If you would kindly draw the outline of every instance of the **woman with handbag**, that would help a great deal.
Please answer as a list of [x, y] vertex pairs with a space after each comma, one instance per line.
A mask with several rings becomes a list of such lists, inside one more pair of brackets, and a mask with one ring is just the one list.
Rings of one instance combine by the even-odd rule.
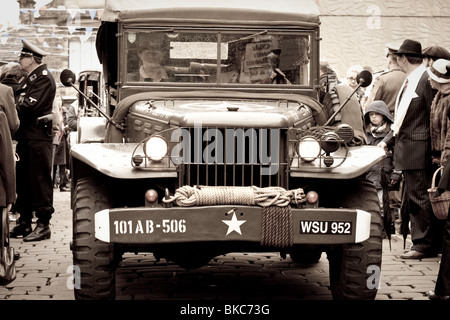
[[[440, 265], [435, 287], [435, 290], [429, 292], [429, 300], [450, 300], [450, 216], [448, 213], [444, 231], [442, 254]], [[442, 177], [438, 186], [438, 192], [442, 193], [447, 190], [450, 190], [450, 166], [447, 166], [443, 173]]]
[[[438, 274], [435, 287], [435, 290], [429, 291], [429, 300], [450, 300], [450, 214], [447, 213], [447, 218], [445, 224], [442, 252], [441, 260]], [[439, 184], [437, 188], [438, 193], [441, 194], [450, 189], [450, 166], [446, 166], [443, 173]], [[450, 112], [446, 114], [450, 118]]]
[[[447, 162], [450, 149], [450, 118], [450, 60], [440, 59], [434, 62], [432, 66], [428, 68], [429, 79], [432, 87], [438, 90], [432, 105], [432, 112], [435, 107], [435, 121], [431, 120], [432, 141], [433, 138], [440, 140], [441, 152], [440, 165], [444, 166], [444, 170], [437, 188], [439, 193], [441, 194], [450, 189], [450, 165], [447, 165]], [[447, 218], [445, 222], [441, 262], [437, 280], [435, 290], [429, 292], [429, 298], [433, 300], [450, 300], [450, 216], [447, 212]], [[440, 117], [442, 126], [440, 132], [433, 127], [438, 117]]]
[[[435, 172], [435, 176], [439, 177], [438, 173], [447, 166], [450, 153], [450, 119], [446, 116], [450, 108], [450, 77], [446, 75], [448, 71], [450, 60], [438, 59], [427, 69], [430, 84], [433, 89], [437, 90], [431, 106], [430, 115], [430, 129], [431, 141], [432, 161]], [[435, 235], [440, 238], [444, 235], [444, 220], [442, 220], [442, 215], [434, 210], [434, 213], [439, 220], [435, 221], [437, 231]], [[437, 248], [439, 253], [442, 248]]]

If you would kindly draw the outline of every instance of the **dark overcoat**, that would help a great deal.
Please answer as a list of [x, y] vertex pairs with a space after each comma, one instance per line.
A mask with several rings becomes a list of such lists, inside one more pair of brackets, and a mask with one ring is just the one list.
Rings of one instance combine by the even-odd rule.
[[16, 207], [22, 218], [31, 221], [31, 215], [34, 210], [37, 216], [49, 220], [54, 210], [53, 205], [53, 186], [51, 177], [52, 155], [52, 142], [53, 138], [52, 127], [52, 120], [46, 123], [38, 123], [38, 117], [49, 115], [53, 119], [52, 111], [56, 88], [55, 81], [45, 64], [39, 66], [29, 74], [27, 78], [21, 83], [20, 87], [16, 92], [16, 106], [21, 124], [15, 135], [18, 142], [16, 150], [20, 158], [16, 165], [17, 200]]
[[6, 116], [4, 112], [0, 110], [0, 208], [5, 207], [9, 204], [14, 203], [16, 195], [15, 183], [14, 164], [14, 159], [13, 150], [10, 132]]

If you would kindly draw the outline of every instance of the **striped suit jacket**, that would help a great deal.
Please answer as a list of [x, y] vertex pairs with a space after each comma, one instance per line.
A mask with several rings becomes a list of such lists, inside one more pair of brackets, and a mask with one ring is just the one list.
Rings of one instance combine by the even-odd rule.
[[431, 168], [431, 149], [430, 126], [430, 111], [432, 102], [434, 95], [430, 84], [428, 80], [428, 74], [425, 70], [419, 81], [415, 91], [415, 95], [407, 97], [405, 96], [401, 99], [410, 99], [409, 107], [402, 124], [396, 136], [395, 143], [395, 152], [394, 161], [396, 170], [408, 170], [427, 169]]

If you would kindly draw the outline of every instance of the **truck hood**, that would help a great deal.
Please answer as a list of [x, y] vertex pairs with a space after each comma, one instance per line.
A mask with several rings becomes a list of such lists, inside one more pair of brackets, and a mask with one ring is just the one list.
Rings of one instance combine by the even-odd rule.
[[251, 101], [237, 100], [233, 101], [225, 100], [197, 100], [193, 100], [149, 101], [138, 101], [131, 107], [130, 112], [133, 115], [158, 121], [170, 125], [185, 127], [191, 127], [200, 124], [205, 127], [228, 127], [232, 126], [243, 127], [274, 127], [278, 128], [295, 127], [307, 119], [312, 119], [312, 112], [310, 108], [303, 104], [291, 101]]
[[[232, 126], [239, 127], [281, 128], [292, 127], [308, 127], [315, 124], [320, 125], [326, 122], [326, 112], [318, 101], [310, 97], [292, 93], [271, 93], [224, 91], [203, 91], [166, 92], [162, 91], [139, 93], [128, 96], [119, 102], [109, 123], [124, 123], [129, 114], [134, 118], [148, 119], [152, 123], [156, 122], [165, 127], [177, 126], [182, 127], [195, 126], [197, 122], [203, 126], [228, 127]], [[114, 125], [107, 125], [105, 137], [105, 142], [121, 142], [124, 134]]]

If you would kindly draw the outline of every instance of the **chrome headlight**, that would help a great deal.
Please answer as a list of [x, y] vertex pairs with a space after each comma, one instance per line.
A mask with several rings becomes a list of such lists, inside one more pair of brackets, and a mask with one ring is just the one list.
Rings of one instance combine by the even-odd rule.
[[160, 136], [154, 136], [150, 138], [149, 138], [145, 144], [144, 145], [144, 151], [147, 157], [151, 159], [153, 161], [161, 161], [166, 155], [168, 151], [168, 146], [166, 141]]
[[314, 161], [317, 157], [319, 157], [321, 151], [321, 147], [319, 141], [315, 138], [311, 136], [306, 136], [302, 138], [301, 138], [298, 144], [298, 153], [301, 159], [306, 162], [310, 162]]
[[338, 150], [340, 146], [340, 139], [339, 137], [336, 133], [332, 132], [328, 132], [324, 134], [323, 134], [321, 138], [321, 146], [324, 151], [328, 154], [329, 154]]

